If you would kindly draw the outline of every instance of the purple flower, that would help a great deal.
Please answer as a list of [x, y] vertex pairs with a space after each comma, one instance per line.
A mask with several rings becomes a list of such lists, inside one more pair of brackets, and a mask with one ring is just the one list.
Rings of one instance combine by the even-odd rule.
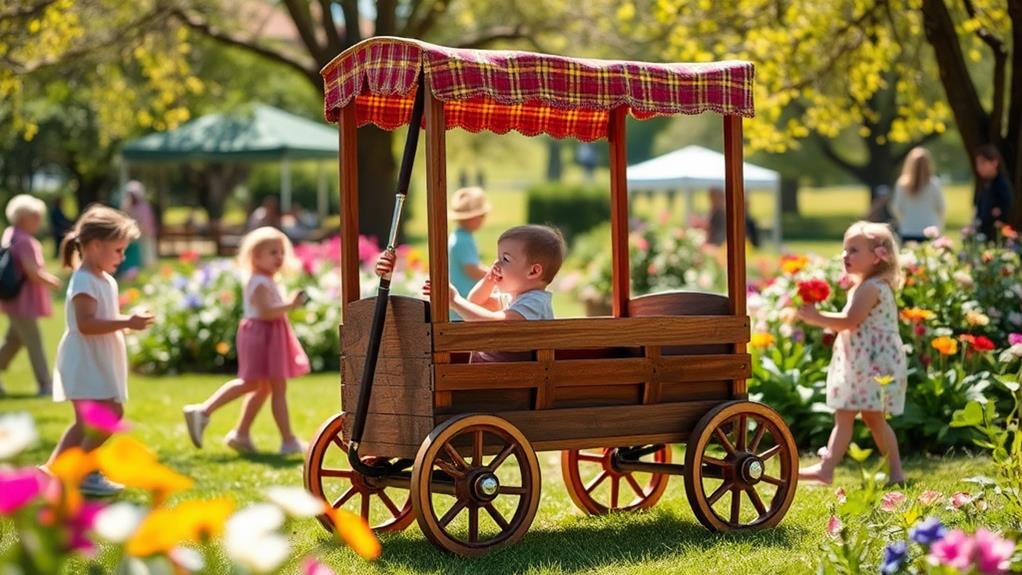
[[1009, 344], [1012, 345], [1022, 344], [1022, 333], [1010, 333], [1008, 337]]
[[880, 570], [883, 575], [890, 575], [896, 573], [905, 561], [907, 557], [907, 545], [905, 541], [896, 541], [887, 546], [884, 551], [884, 556]]
[[189, 283], [187, 278], [183, 276], [179, 275], [175, 275], [171, 282], [174, 289], [179, 290], [183, 290]]
[[202, 307], [202, 300], [198, 295], [191, 293], [188, 294], [186, 294], [184, 304], [186, 308], [191, 309], [197, 309]]
[[911, 540], [925, 546], [930, 546], [935, 542], [941, 540], [946, 535], [947, 531], [940, 521], [940, 520], [934, 517], [928, 517], [918, 522], [909, 532], [909, 536]]

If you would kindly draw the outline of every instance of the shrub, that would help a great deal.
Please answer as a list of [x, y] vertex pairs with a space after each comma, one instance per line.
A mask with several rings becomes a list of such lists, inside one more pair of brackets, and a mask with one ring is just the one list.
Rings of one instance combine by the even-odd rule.
[[607, 187], [575, 184], [565, 184], [557, 182], [548, 182], [531, 187], [526, 193], [527, 216], [528, 222], [553, 225], [560, 229], [569, 243], [575, 238], [610, 219], [610, 195]]

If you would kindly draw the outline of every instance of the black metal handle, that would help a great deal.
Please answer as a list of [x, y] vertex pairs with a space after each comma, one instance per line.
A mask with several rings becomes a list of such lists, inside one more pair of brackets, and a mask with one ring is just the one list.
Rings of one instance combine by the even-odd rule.
[[[349, 461], [353, 469], [364, 475], [375, 477], [386, 475], [390, 470], [390, 466], [367, 465], [361, 461], [358, 451], [364, 432], [385, 320], [388, 306], [391, 281], [389, 275], [381, 278], [377, 293], [359, 394], [348, 451]], [[424, 108], [425, 79], [420, 73], [419, 82], [412, 110], [397, 185], [395, 208], [387, 249], [393, 251], [404, 197], [407, 193], [416, 152]]]

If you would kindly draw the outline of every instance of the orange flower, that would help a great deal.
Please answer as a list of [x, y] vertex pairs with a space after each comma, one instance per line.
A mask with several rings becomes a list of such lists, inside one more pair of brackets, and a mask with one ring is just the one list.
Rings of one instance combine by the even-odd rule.
[[219, 355], [226, 356], [230, 351], [231, 347], [229, 343], [222, 341], [216, 344], [216, 351]]
[[381, 551], [381, 545], [371, 529], [362, 517], [343, 509], [335, 509], [331, 506], [327, 506], [327, 513], [333, 522], [337, 536], [363, 558], [371, 560], [378, 558]]
[[901, 319], [905, 321], [914, 323], [933, 319], [937, 316], [934, 312], [916, 307], [904, 309], [900, 312]]
[[159, 505], [169, 495], [188, 488], [192, 485], [192, 480], [157, 462], [155, 454], [147, 447], [136, 439], [126, 436], [119, 436], [114, 438], [98, 450], [97, 457], [101, 471], [113, 481], [125, 484], [126, 486], [144, 489], [153, 492], [154, 505]]
[[784, 272], [790, 275], [794, 275], [803, 269], [808, 263], [808, 259], [804, 256], [784, 255], [781, 259], [781, 267]]
[[1005, 238], [1010, 239], [1018, 239], [1019, 236], [1017, 231], [1013, 229], [1010, 225], [1005, 224], [1001, 228], [1001, 233]]
[[754, 347], [762, 349], [770, 346], [775, 343], [775, 339], [772, 334], [765, 332], [759, 332], [752, 334], [750, 344]]
[[941, 336], [931, 340], [931, 346], [943, 355], [953, 355], [957, 353], [958, 349], [958, 341], [947, 336]]

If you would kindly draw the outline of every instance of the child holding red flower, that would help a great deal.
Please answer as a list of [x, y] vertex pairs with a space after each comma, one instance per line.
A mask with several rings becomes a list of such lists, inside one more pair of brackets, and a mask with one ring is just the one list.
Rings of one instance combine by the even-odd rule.
[[804, 303], [798, 310], [798, 317], [807, 323], [837, 332], [827, 379], [827, 405], [835, 410], [835, 425], [820, 463], [799, 471], [800, 478], [830, 484], [834, 470], [843, 457], [850, 443], [856, 415], [861, 414], [881, 452], [887, 456], [890, 481], [897, 484], [904, 481], [896, 438], [886, 419], [886, 414], [899, 415], [903, 412], [907, 378], [906, 358], [898, 330], [898, 313], [894, 293], [900, 279], [896, 242], [890, 228], [885, 224], [857, 222], [845, 232], [843, 258], [845, 272], [852, 281], [847, 304], [841, 312], [820, 312], [814, 304], [829, 295], [829, 290], [809, 280], [799, 285], [799, 294]]

